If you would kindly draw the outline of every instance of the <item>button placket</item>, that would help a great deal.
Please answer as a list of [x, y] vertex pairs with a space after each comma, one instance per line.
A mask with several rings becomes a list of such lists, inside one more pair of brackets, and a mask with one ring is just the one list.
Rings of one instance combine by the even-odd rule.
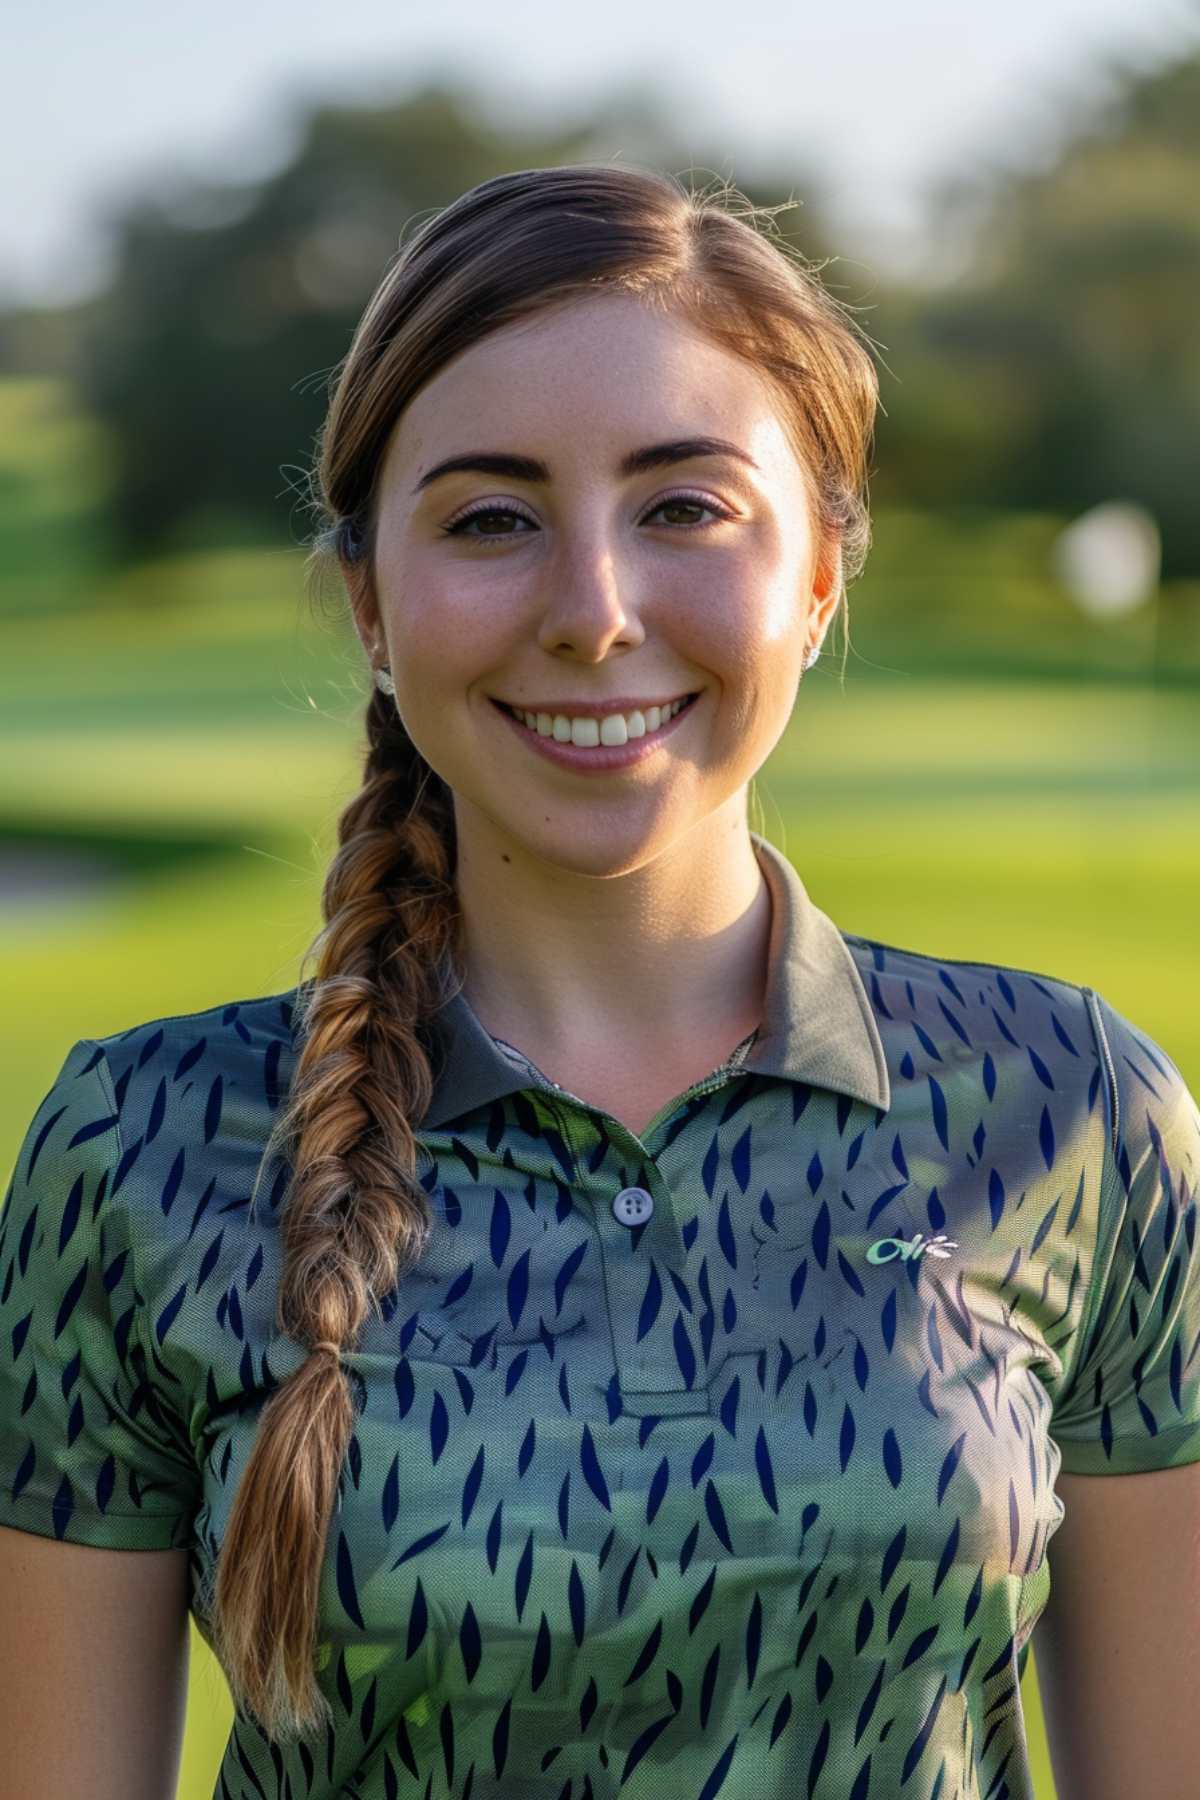
[[[703, 1352], [696, 1325], [697, 1315], [681, 1305], [675, 1283], [687, 1255], [669, 1187], [657, 1166], [643, 1156], [638, 1176], [609, 1193], [607, 1209], [597, 1209], [618, 1384], [626, 1409], [634, 1415], [647, 1412], [704, 1411], [708, 1405]], [[689, 1386], [680, 1358], [686, 1361], [688, 1344], [695, 1372]], [[646, 1313], [647, 1298], [655, 1286], [662, 1294], [651, 1315]]]
[[[603, 1120], [611, 1151], [603, 1169], [590, 1173], [582, 1165], [565, 1118], [562, 1127], [576, 1167], [578, 1191], [588, 1193], [595, 1203], [618, 1383], [625, 1408], [632, 1415], [706, 1412], [710, 1404], [706, 1357], [700, 1331], [700, 1311], [679, 1304], [671, 1274], [680, 1275], [688, 1256], [669, 1185], [646, 1145], [649, 1132], [639, 1138], [623, 1122], [559, 1088], [554, 1098], [558, 1110], [570, 1114], [575, 1106]], [[723, 1087], [740, 1069], [724, 1065], [684, 1092], [652, 1121], [655, 1130], [684, 1104]], [[602, 1194], [616, 1159], [641, 1171], [642, 1178], [608, 1191], [607, 1219]], [[639, 1336], [649, 1284], [656, 1268], [663, 1295], [650, 1328]], [[691, 1361], [690, 1384], [684, 1365]], [[632, 1245], [625, 1233], [638, 1233]]]

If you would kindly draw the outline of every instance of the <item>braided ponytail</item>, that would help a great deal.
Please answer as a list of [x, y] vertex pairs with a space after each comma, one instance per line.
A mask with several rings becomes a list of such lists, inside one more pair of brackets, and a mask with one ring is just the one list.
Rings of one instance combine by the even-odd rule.
[[363, 786], [339, 816], [337, 849], [323, 887], [324, 926], [308, 954], [319, 960], [300, 1020], [303, 1045], [271, 1144], [298, 1147], [292, 1190], [279, 1227], [284, 1261], [277, 1309], [280, 1328], [314, 1353], [265, 1403], [253, 1451], [234, 1500], [214, 1583], [214, 1644], [239, 1701], [280, 1740], [313, 1728], [330, 1716], [313, 1674], [314, 1634], [325, 1535], [355, 1417], [351, 1388], [339, 1360], [316, 1350], [354, 1346], [374, 1296], [385, 1295], [420, 1257], [432, 1226], [426, 1191], [415, 1177], [416, 1143], [411, 1124], [429, 1105], [432, 1072], [415, 1027], [449, 995], [453, 918], [453, 817], [446, 788], [416, 751], [391, 700], [377, 692], [367, 714], [368, 748]]
[[[354, 1392], [334, 1349], [353, 1347], [371, 1309], [421, 1257], [433, 1227], [426, 1190], [416, 1178], [417, 1130], [432, 1097], [432, 1074], [420, 1027], [464, 982], [457, 956], [453, 795], [408, 737], [393, 699], [375, 691], [368, 708], [364, 785], [344, 809], [322, 897], [324, 925], [307, 955], [317, 959], [315, 981], [301, 984], [297, 1008], [303, 1040], [286, 1100], [258, 1170], [283, 1146], [293, 1174], [280, 1219], [279, 1328], [311, 1353], [265, 1401], [219, 1553], [212, 1611], [214, 1644], [237, 1706], [280, 1741], [330, 1722], [330, 1710], [314, 1676], [319, 1587], [337, 1484], [354, 1426]], [[509, 173], [481, 183], [414, 231], [369, 301], [337, 378], [320, 441], [317, 482], [327, 522], [313, 555], [335, 552], [352, 599], [373, 589], [378, 475], [392, 430], [411, 399], [455, 356], [493, 331], [605, 286], [669, 309], [755, 368], [777, 395], [781, 420], [810, 483], [814, 527], [839, 542], [845, 585], [860, 574], [870, 536], [864, 493], [878, 387], [865, 335], [792, 250], [755, 227], [756, 208], [687, 192], [671, 175], [624, 165], [579, 164]]]

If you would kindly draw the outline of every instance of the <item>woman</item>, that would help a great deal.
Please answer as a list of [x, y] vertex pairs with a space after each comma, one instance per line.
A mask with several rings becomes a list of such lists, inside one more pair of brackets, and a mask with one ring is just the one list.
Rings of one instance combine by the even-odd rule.
[[[222, 1660], [238, 1709], [221, 1794], [754, 1797], [1032, 1795], [1018, 1680], [1050, 1587], [1048, 1544], [1066, 1516], [1055, 1479], [1200, 1465], [1200, 1270], [1194, 1246], [1199, 1115], [1171, 1058], [1088, 987], [993, 964], [954, 963], [841, 933], [747, 818], [747, 786], [772, 750], [866, 550], [865, 473], [877, 394], [871, 357], [841, 306], [753, 222], [648, 170], [579, 166], [512, 173], [474, 188], [413, 236], [371, 300], [340, 373], [319, 452], [321, 500], [373, 681], [363, 786], [342, 814], [311, 981], [74, 1045], [19, 1154], [2, 1242], [3, 1522], [104, 1548], [188, 1547], [197, 1622]], [[1059, 1714], [1060, 1775], [1102, 1792]], [[1183, 1765], [1162, 1742], [1157, 1796]]]

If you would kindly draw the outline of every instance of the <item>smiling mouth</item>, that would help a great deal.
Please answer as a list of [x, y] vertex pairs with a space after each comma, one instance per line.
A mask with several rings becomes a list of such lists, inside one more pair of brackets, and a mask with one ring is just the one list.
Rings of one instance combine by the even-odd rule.
[[[532, 735], [567, 747], [586, 748], [614, 748], [655, 736], [684, 712], [699, 698], [699, 690], [678, 698], [659, 710], [663, 715], [652, 729], [646, 721], [641, 732], [629, 733], [627, 721], [631, 714], [617, 713], [602, 716], [539, 713], [534, 709], [517, 709], [493, 696], [493, 703]], [[607, 718], [619, 721], [623, 736], [603, 739], [602, 728]], [[528, 720], [537, 717], [551, 719], [551, 729], [543, 731]]]

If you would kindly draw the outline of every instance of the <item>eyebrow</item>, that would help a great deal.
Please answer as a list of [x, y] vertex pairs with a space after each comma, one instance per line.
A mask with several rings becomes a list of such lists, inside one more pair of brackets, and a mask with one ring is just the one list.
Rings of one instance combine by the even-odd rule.
[[[701, 436], [664, 442], [632, 451], [621, 460], [617, 472], [624, 479], [656, 468], [700, 457], [733, 457], [756, 471], [759, 467], [748, 453], [732, 442], [717, 437]], [[548, 466], [541, 460], [512, 453], [468, 452], [437, 463], [421, 477], [412, 491], [417, 494], [441, 477], [457, 472], [475, 472], [527, 482], [550, 483], [551, 477]]]

